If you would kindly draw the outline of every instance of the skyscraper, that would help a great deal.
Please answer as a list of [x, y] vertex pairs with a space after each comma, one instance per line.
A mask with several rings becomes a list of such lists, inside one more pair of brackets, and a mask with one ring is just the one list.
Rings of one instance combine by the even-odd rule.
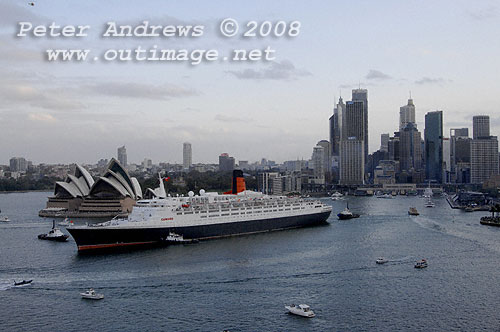
[[388, 145], [390, 137], [390, 134], [388, 133], [385, 133], [381, 134], [381, 142], [380, 151], [384, 152], [388, 152]]
[[470, 156], [471, 138], [469, 138], [469, 132], [468, 128], [451, 128], [450, 131], [450, 159], [451, 177], [450, 181], [453, 182], [463, 183], [464, 178], [468, 178], [463, 176], [464, 172], [470, 171]]
[[313, 148], [312, 159], [311, 157], [314, 170], [315, 183], [318, 184], [324, 184], [325, 178], [325, 148], [322, 146], [318, 144]]
[[400, 165], [401, 171], [418, 170], [422, 169], [421, 146], [421, 134], [418, 130], [413, 122], [408, 122], [406, 126], [400, 132], [400, 142], [399, 146], [400, 158]]
[[443, 120], [442, 111], [435, 111], [433, 112], [428, 112], [425, 116], [425, 131], [424, 129], [425, 144], [426, 175], [427, 180], [434, 180], [442, 184], [443, 155]]
[[192, 148], [191, 143], [186, 142], [184, 143], [183, 144], [183, 167], [184, 169], [188, 169], [191, 167], [192, 163]]
[[117, 148], [117, 156], [119, 163], [123, 166], [121, 167], [126, 167], [127, 165], [127, 154], [125, 146], [124, 146]]
[[364, 142], [353, 137], [343, 140], [340, 143], [340, 184], [345, 185], [357, 185], [364, 184], [364, 166], [365, 162], [364, 157]]
[[368, 153], [368, 104], [367, 93], [368, 95], [367, 89], [353, 89], [352, 92], [352, 102], [359, 101], [363, 102], [364, 106], [363, 107], [363, 120], [364, 124], [363, 129], [363, 138], [358, 138], [363, 140], [364, 142], [364, 159], [365, 163], [367, 161]]
[[499, 174], [499, 160], [498, 141], [496, 136], [489, 136], [490, 131], [489, 122], [489, 116], [473, 116], [473, 139], [471, 143], [471, 183], [482, 183], [487, 180], [493, 175]]
[[358, 185], [364, 183], [364, 171], [366, 159], [365, 146], [366, 131], [365, 130], [365, 102], [360, 100], [355, 101], [347, 101], [345, 109], [342, 115], [342, 122], [340, 148], [340, 173], [339, 171], [340, 184], [349, 185]]
[[341, 137], [342, 119], [342, 115], [345, 109], [345, 105], [341, 97], [340, 97], [338, 102], [335, 106], [333, 111], [333, 115], [329, 118], [329, 122], [331, 151], [331, 156], [339, 156], [339, 144]]
[[413, 102], [413, 99], [410, 98], [407, 105], [400, 107], [400, 115], [399, 126], [399, 130], [403, 130], [406, 126], [409, 122], [410, 123], [416, 124], [415, 119], [415, 106]]
[[489, 116], [485, 115], [480, 115], [478, 116], [473, 116], [473, 139], [481, 138], [486, 137], [490, 137], [490, 120]]

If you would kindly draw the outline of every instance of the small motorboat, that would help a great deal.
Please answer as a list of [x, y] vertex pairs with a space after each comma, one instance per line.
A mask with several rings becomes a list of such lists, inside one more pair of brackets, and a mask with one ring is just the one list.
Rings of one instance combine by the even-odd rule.
[[9, 220], [8, 216], [1, 216], [0, 218], [0, 222], [10, 222], [10, 218]]
[[73, 224], [73, 221], [71, 220], [68, 219], [70, 218], [65, 218], [63, 221], [58, 223], [59, 226], [65, 226], [63, 227], [69, 226]]
[[104, 298], [104, 296], [105, 295], [96, 293], [94, 289], [92, 288], [90, 288], [90, 289], [83, 293], [80, 293], [80, 294], [83, 299], [100, 300]]
[[309, 318], [315, 317], [315, 313], [311, 310], [309, 306], [305, 304], [301, 304], [297, 306], [293, 304], [284, 307], [290, 312], [288, 313], [304, 317]]
[[375, 197], [380, 198], [387, 199], [391, 199], [394, 197], [390, 194], [387, 193], [383, 194], [379, 194]]
[[426, 260], [424, 259], [422, 259], [416, 262], [414, 267], [419, 269], [426, 268], [428, 265]]
[[184, 239], [183, 236], [172, 232], [171, 231], [167, 237], [166, 237], [164, 241], [168, 243], [177, 244], [175, 243], [181, 244], [192, 243], [196, 243], [199, 241], [195, 239]]
[[419, 213], [415, 207], [410, 207], [408, 213], [409, 215], [418, 216], [419, 214]]
[[38, 235], [38, 239], [56, 241], [61, 242], [65, 242], [68, 238], [69, 236], [62, 233], [59, 229], [55, 227], [55, 221], [54, 219], [52, 229], [47, 233]]
[[425, 206], [425, 207], [430, 208], [431, 208], [435, 207], [435, 203], [429, 198], [426, 203]]
[[381, 257], [380, 257], [376, 260], [376, 264], [384, 264], [388, 262], [389, 262], [389, 260], [385, 258]]
[[347, 203], [347, 206], [343, 211], [338, 214], [337, 215], [338, 219], [341, 220], [346, 220], [350, 219], [357, 218], [361, 215], [357, 214], [355, 214], [350, 211]]
[[15, 279], [14, 281], [14, 286], [16, 287], [23, 286], [31, 284], [33, 280], [24, 280], [19, 282], [15, 282]]
[[343, 198], [343, 194], [342, 194], [338, 192], [334, 192], [331, 196], [331, 199], [335, 201], [339, 200]]

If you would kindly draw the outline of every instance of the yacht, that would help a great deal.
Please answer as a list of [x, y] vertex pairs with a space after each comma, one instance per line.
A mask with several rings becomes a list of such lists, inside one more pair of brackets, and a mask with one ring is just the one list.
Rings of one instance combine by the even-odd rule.
[[309, 306], [305, 304], [301, 304], [297, 306], [293, 304], [284, 307], [289, 311], [289, 313], [300, 316], [304, 317], [309, 318], [315, 317], [315, 313], [311, 310]]
[[84, 299], [99, 300], [104, 298], [104, 296], [105, 295], [96, 293], [94, 289], [92, 288], [90, 288], [90, 289], [83, 293], [80, 293], [81, 297]]
[[59, 229], [55, 227], [55, 221], [54, 219], [52, 229], [47, 233], [38, 235], [38, 239], [44, 240], [48, 240], [61, 242], [65, 242], [68, 238], [69, 236], [62, 233]]
[[1, 217], [0, 218], [0, 222], [10, 222], [10, 218], [9, 220], [8, 216], [3, 216]]
[[416, 262], [414, 267], [419, 269], [426, 268], [428, 265], [426, 259], [422, 259]]

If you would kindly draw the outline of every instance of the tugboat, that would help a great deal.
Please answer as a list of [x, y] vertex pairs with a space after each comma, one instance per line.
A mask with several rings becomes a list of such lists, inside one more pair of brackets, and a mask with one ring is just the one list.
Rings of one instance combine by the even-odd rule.
[[286, 309], [292, 314], [308, 318], [312, 318], [315, 317], [315, 313], [311, 310], [309, 306], [305, 304], [301, 304], [297, 306], [293, 304], [289, 305], [291, 306], [285, 306]]
[[427, 268], [428, 265], [426, 260], [425, 259], [421, 259], [421, 260], [416, 262], [414, 267], [419, 269], [426, 268]]
[[44, 240], [48, 240], [62, 242], [68, 241], [67, 240], [69, 236], [62, 233], [59, 229], [55, 227], [55, 220], [53, 220], [53, 225], [51, 230], [47, 233], [38, 235], [38, 239]]
[[357, 218], [361, 215], [357, 214], [355, 214], [350, 211], [347, 203], [347, 207], [341, 212], [337, 215], [339, 220], [346, 220], [350, 219]]
[[419, 214], [419, 213], [415, 207], [410, 207], [408, 213], [409, 215], [418, 216]]

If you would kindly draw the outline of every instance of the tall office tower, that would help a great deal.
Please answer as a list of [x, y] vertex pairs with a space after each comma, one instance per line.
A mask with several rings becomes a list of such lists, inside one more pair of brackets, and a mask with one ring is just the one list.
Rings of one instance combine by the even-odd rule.
[[365, 124], [364, 107], [364, 103], [360, 101], [348, 101], [346, 104], [346, 108], [342, 118], [342, 127], [341, 140], [345, 140], [354, 137], [359, 140], [365, 141], [365, 135], [366, 131], [364, 130]]
[[[459, 180], [459, 172], [463, 173], [465, 169], [470, 169], [470, 148], [471, 140], [469, 137], [469, 132], [468, 128], [451, 128], [450, 131], [450, 161], [451, 177], [450, 181], [453, 182], [464, 183]], [[463, 176], [460, 176], [460, 180], [464, 178]]]
[[367, 89], [353, 89], [352, 92], [352, 100], [353, 102], [358, 101], [362, 101], [364, 105], [364, 115], [363, 119], [364, 123], [363, 132], [363, 138], [358, 138], [364, 140], [364, 160], [366, 163], [368, 156], [368, 121], [368, 102], [367, 93], [368, 95]]
[[400, 132], [399, 156], [400, 164], [400, 169], [403, 171], [414, 170], [418, 170], [422, 169], [421, 134], [418, 130], [413, 122], [408, 122], [406, 126]]
[[473, 116], [473, 139], [475, 139], [485, 137], [490, 137], [490, 120], [489, 116], [485, 115], [480, 115], [478, 116]]
[[119, 163], [124, 167], [128, 166], [127, 165], [127, 154], [125, 146], [124, 146], [117, 148], [117, 155]]
[[390, 160], [399, 161], [400, 159], [400, 139], [399, 135], [394, 137], [390, 137], [388, 144], [388, 150], [389, 158]]
[[408, 104], [404, 106], [400, 107], [400, 111], [399, 130], [400, 130], [404, 129], [408, 123], [412, 123], [416, 125], [415, 118], [415, 106], [413, 102], [413, 99], [408, 99]]
[[184, 169], [188, 169], [191, 167], [192, 163], [192, 148], [191, 143], [186, 142], [184, 143], [183, 144], [183, 167]]
[[232, 171], [234, 170], [235, 162], [234, 158], [229, 156], [227, 153], [222, 153], [219, 157], [219, 171]]
[[433, 180], [442, 183], [443, 157], [443, 118], [442, 111], [435, 111], [433, 112], [428, 112], [425, 116], [425, 129], [424, 131], [425, 147], [426, 175], [426, 180]]
[[317, 143], [317, 146], [320, 146], [324, 148], [324, 166], [323, 164], [324, 171], [323, 176], [324, 174], [325, 173], [330, 173], [332, 165], [331, 145], [329, 141], [325, 140], [322, 140]]
[[442, 178], [444, 183], [450, 183], [451, 181], [451, 143], [450, 138], [445, 138], [444, 136], [443, 141], [443, 173]]
[[[314, 169], [313, 173], [315, 178], [319, 179], [323, 179], [323, 183], [324, 183], [325, 175], [325, 158], [326, 152], [325, 148], [318, 143], [318, 145], [313, 148], [312, 158], [312, 164]], [[321, 183], [315, 182], [319, 185]]]
[[473, 139], [471, 143], [471, 183], [482, 183], [493, 175], [499, 174], [499, 158], [498, 141], [496, 136], [489, 136], [490, 131], [489, 124], [489, 116], [473, 116]]
[[365, 163], [364, 156], [364, 141], [359, 140], [355, 137], [351, 137], [340, 142], [340, 179], [339, 183], [342, 185], [360, 185], [364, 184], [364, 167]]
[[381, 142], [380, 151], [384, 152], [388, 152], [388, 145], [390, 137], [390, 134], [388, 133], [383, 133], [385, 134], [381, 134]]
[[331, 149], [331, 156], [339, 156], [339, 144], [341, 137], [342, 119], [342, 115], [345, 109], [345, 104], [340, 96], [338, 103], [334, 107], [333, 115], [329, 119], [330, 139]]

